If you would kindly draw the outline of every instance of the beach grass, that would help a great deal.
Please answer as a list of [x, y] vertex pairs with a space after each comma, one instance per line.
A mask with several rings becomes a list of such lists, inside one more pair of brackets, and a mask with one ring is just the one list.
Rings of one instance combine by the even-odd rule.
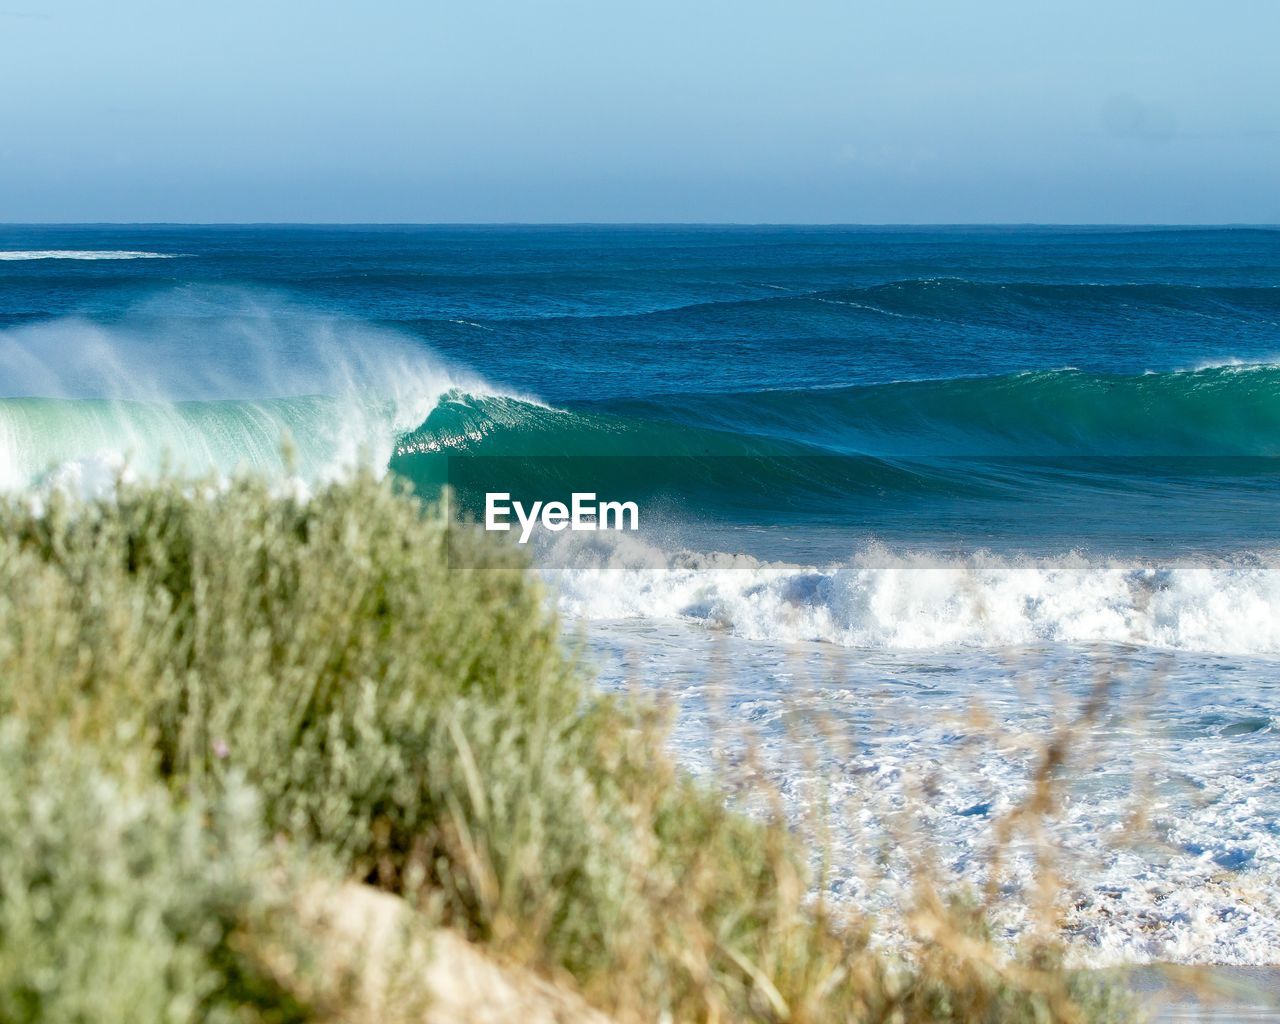
[[356, 882], [396, 895], [426, 922], [453, 930], [497, 961], [531, 970], [620, 1021], [1102, 1021], [1130, 1019], [1128, 997], [1095, 975], [1070, 971], [1049, 941], [1008, 952], [993, 945], [977, 902], [921, 882], [910, 956], [886, 955], [870, 940], [877, 924], [829, 908], [806, 869], [812, 854], [780, 813], [746, 813], [712, 780], [690, 780], [667, 753], [665, 714], [651, 703], [599, 694], [524, 560], [513, 549], [461, 528], [388, 482], [359, 474], [299, 500], [248, 477], [224, 486], [177, 480], [119, 485], [108, 499], [9, 500], [0, 512], [0, 1020], [11, 1021], [344, 1020], [342, 979], [308, 973], [325, 954], [292, 907], [309, 878]]

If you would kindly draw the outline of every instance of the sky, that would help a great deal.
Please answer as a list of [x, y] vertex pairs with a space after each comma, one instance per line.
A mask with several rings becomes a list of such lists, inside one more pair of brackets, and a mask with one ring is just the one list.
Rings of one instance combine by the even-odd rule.
[[270, 0], [0, 0], [0, 222], [263, 222], [1280, 223], [1280, 3], [1275, 0], [727, 0]]

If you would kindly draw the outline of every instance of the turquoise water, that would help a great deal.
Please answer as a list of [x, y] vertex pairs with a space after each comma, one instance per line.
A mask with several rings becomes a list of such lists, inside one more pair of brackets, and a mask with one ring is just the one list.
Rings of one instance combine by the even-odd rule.
[[[286, 471], [280, 443], [291, 437], [298, 483], [308, 487], [364, 461], [430, 490], [465, 471], [536, 494], [589, 485], [640, 502], [644, 527], [635, 535], [542, 538], [534, 550], [562, 611], [583, 629], [606, 687], [638, 678], [678, 705], [677, 749], [696, 768], [719, 743], [709, 710], [719, 692], [735, 721], [757, 728], [793, 802], [803, 802], [788, 722], [799, 707], [828, 714], [862, 739], [830, 762], [851, 800], [872, 781], [891, 803], [927, 771], [945, 774], [930, 821], [958, 878], [979, 880], [985, 829], [1030, 770], [1027, 757], [995, 752], [965, 776], [949, 770], [969, 755], [953, 720], [980, 701], [1007, 727], [1039, 735], [1108, 673], [1115, 707], [1061, 829], [1086, 878], [1069, 929], [1084, 958], [1272, 962], [1280, 957], [1280, 662], [1280, 231], [1243, 229], [443, 228], [146, 228], [0, 226], [0, 487], [101, 489], [118, 473]], [[1141, 777], [1148, 781], [1159, 840], [1138, 852], [1109, 844]], [[867, 886], [849, 869], [831, 883], [842, 899], [889, 908], [891, 885]], [[850, 861], [866, 841], [847, 836]]]

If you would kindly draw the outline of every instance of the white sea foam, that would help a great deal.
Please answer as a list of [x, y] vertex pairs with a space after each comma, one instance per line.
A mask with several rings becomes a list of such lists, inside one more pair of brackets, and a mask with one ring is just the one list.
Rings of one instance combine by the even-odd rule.
[[1149, 561], [1075, 554], [1034, 558], [978, 552], [963, 556], [895, 552], [873, 545], [841, 564], [818, 567], [768, 563], [743, 555], [666, 553], [630, 538], [560, 535], [553, 574], [563, 612], [584, 619], [642, 618], [689, 621], [723, 629], [748, 639], [771, 641], [821, 641], [854, 648], [922, 650], [949, 647], [1001, 647], [1047, 642], [1122, 644], [1203, 652], [1280, 655], [1280, 551], [1230, 559]]
[[79, 260], [86, 261], [109, 260], [159, 259], [176, 258], [176, 254], [172, 254], [144, 251], [112, 250], [0, 250], [0, 261], [63, 260]]
[[[880, 940], [892, 946], [915, 894], [913, 856], [927, 854], [941, 880], [981, 892], [990, 879], [999, 825], [1028, 795], [1046, 746], [1107, 684], [1105, 711], [1092, 727], [1074, 730], [1059, 780], [1061, 798], [1043, 836], [1054, 850], [1063, 938], [1075, 963], [1094, 965], [1145, 962], [1264, 964], [1280, 962], [1280, 775], [1273, 752], [1280, 719], [1273, 683], [1275, 664], [1254, 659], [1150, 650], [1047, 645], [1015, 650], [867, 651], [743, 640], [684, 624], [634, 620], [592, 624], [586, 632], [604, 687], [624, 691], [649, 686], [677, 711], [671, 745], [682, 763], [698, 776], [742, 770], [769, 779], [795, 828], [806, 838], [819, 828], [828, 899], [878, 916]], [[1038, 880], [1035, 842], [1018, 841], [1003, 849], [994, 934], [1011, 945], [1026, 935]]]

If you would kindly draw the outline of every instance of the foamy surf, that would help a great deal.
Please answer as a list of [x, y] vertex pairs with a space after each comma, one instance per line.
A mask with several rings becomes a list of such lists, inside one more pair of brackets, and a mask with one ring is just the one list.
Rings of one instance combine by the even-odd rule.
[[[1267, 678], [1267, 665], [1253, 658], [1168, 652], [1142, 647], [943, 648], [893, 652], [749, 640], [684, 621], [631, 619], [592, 623], [584, 632], [607, 689], [628, 693], [647, 688], [675, 710], [672, 746], [690, 771], [713, 778], [734, 764], [769, 778], [797, 830], [819, 829], [825, 854], [813, 866], [822, 871], [829, 901], [879, 916], [881, 940], [892, 946], [918, 892], [914, 856], [927, 857], [942, 879], [977, 893], [989, 882], [995, 830], [1027, 797], [1047, 741], [1105, 689], [1105, 708], [1094, 726], [1075, 731], [1059, 781], [1060, 802], [1043, 836], [1056, 850], [1056, 883], [1065, 912], [1060, 935], [1074, 964], [1096, 966], [1153, 962], [1244, 964], [1276, 963], [1280, 955], [1280, 842], [1274, 826], [1280, 811], [1273, 740], [1280, 721], [1260, 679]], [[1027, 937], [1037, 887], [1036, 843], [1016, 842], [1004, 852], [993, 922], [997, 938], [1011, 947]]]
[[665, 552], [627, 537], [565, 534], [547, 560], [562, 612], [583, 620], [644, 619], [685, 622], [729, 632], [749, 640], [786, 643], [811, 641], [869, 650], [935, 650], [966, 647], [997, 648], [1049, 643], [1122, 645], [1194, 652], [1269, 656], [1280, 655], [1280, 551], [1263, 552], [1229, 558], [1156, 561], [1068, 553], [1044, 558], [979, 552], [958, 556], [892, 550], [872, 544], [838, 565], [808, 566], [764, 562], [746, 555]]

